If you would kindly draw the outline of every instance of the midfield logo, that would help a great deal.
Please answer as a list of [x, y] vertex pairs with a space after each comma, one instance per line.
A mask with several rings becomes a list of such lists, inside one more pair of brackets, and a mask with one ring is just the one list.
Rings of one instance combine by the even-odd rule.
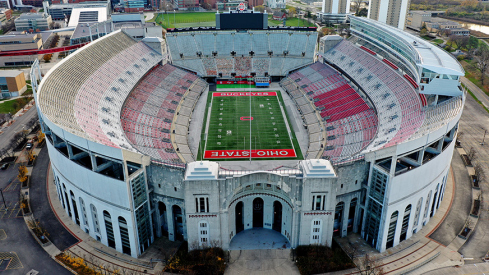
[[[260, 149], [258, 150], [251, 150], [251, 158], [292, 158], [297, 156], [294, 149]], [[204, 158], [208, 159], [217, 158], [215, 159], [222, 158], [250, 158], [250, 150], [206, 150], [204, 154]]]

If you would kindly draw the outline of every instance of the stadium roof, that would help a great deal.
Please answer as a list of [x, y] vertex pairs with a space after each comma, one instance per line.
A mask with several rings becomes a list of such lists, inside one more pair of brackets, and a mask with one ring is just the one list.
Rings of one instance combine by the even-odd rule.
[[76, 27], [79, 23], [81, 23], [102, 22], [107, 20], [107, 9], [104, 7], [92, 7], [88, 8], [74, 8], [71, 14], [70, 19], [68, 26], [72, 27]]
[[410, 46], [410, 48], [414, 50], [419, 59], [419, 64], [420, 66], [441, 74], [447, 74], [463, 76], [465, 73], [459, 62], [457, 61], [455, 57], [437, 46], [433, 45], [419, 37], [413, 35], [399, 30], [399, 29], [377, 21], [360, 17], [354, 17], [355, 19], [374, 26], [384, 31], [394, 37], [401, 39], [405, 44]]

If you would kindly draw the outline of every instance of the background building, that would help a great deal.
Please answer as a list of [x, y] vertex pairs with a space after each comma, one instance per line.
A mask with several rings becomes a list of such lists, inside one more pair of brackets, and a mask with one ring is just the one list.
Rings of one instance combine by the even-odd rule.
[[368, 18], [393, 26], [402, 30], [404, 29], [406, 24], [410, 0], [371, 0], [369, 6], [368, 14]]
[[51, 16], [46, 13], [22, 13], [15, 21], [15, 26], [17, 31], [41, 30], [41, 31], [45, 30], [49, 30], [52, 22]]
[[[42, 49], [42, 38], [40, 34], [33, 34], [25, 33], [27, 34], [9, 35], [4, 35], [0, 36], [0, 52], [14, 51], [23, 50], [35, 50]], [[20, 55], [18, 56], [4, 56], [0, 57], [0, 67], [17, 66], [30, 66], [35, 60], [41, 57], [37, 55]]]
[[0, 83], [1, 97], [6, 98], [18, 96], [22, 95], [27, 89], [24, 72], [17, 70], [0, 70]]

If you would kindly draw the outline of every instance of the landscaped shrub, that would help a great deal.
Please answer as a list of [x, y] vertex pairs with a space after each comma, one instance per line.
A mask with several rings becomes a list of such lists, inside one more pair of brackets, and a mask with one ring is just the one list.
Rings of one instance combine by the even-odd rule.
[[311, 274], [318, 274], [354, 268], [354, 264], [345, 252], [341, 249], [337, 243], [333, 239], [333, 244], [331, 248], [320, 245], [298, 246], [296, 249], [296, 265], [298, 266], [299, 270], [302, 275]]
[[188, 252], [188, 245], [185, 241], [163, 270], [166, 272], [184, 274], [206, 275], [209, 274], [224, 274], [225, 267], [224, 252], [221, 248], [215, 247], [199, 250], [195, 250]]

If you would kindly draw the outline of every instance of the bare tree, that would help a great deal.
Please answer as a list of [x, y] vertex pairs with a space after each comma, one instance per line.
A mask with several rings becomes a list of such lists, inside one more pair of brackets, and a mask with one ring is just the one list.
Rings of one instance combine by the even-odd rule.
[[365, 255], [365, 256], [359, 259], [358, 260], [357, 265], [358, 273], [362, 275], [381, 275], [385, 274], [383, 269], [383, 265], [381, 261], [375, 260], [376, 259], [368, 254]]
[[467, 45], [469, 41], [469, 37], [468, 36], [454, 35], [453, 34], [449, 36], [449, 41], [453, 44], [451, 45], [455, 44], [457, 50], [458, 49], [465, 48]]
[[480, 163], [476, 163], [474, 166], [475, 174], [479, 183], [485, 180], [485, 172]]
[[475, 151], [474, 147], [471, 147], [468, 153], [467, 154], [468, 158], [472, 161], [475, 160], [476, 156], [476, 149]]
[[481, 73], [481, 84], [484, 85], [484, 80], [486, 72], [489, 67], [489, 46], [485, 43], [479, 43], [479, 45], [476, 54], [477, 63], [476, 64]]

